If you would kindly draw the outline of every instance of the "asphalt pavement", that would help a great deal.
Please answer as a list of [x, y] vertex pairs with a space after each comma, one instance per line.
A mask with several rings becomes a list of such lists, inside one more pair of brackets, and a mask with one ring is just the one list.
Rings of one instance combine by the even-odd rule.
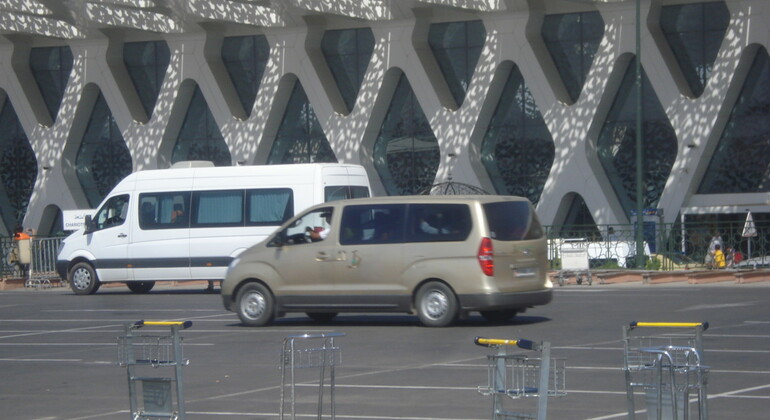
[[[93, 296], [76, 296], [63, 287], [44, 290], [20, 289], [0, 292], [0, 410], [3, 419], [130, 419], [127, 371], [118, 365], [118, 337], [124, 335], [124, 324], [140, 320], [192, 320], [192, 327], [182, 331], [184, 355], [191, 363], [183, 368], [183, 393], [187, 419], [277, 419], [280, 410], [281, 350], [285, 337], [302, 333], [342, 332], [345, 336], [337, 338], [340, 358], [335, 370], [335, 414], [338, 419], [387, 420], [476, 420], [492, 418], [492, 397], [478, 391], [487, 385], [487, 355], [495, 350], [474, 345], [474, 336], [550, 342], [553, 356], [565, 359], [565, 396], [548, 398], [548, 419], [601, 419], [628, 418], [623, 370], [622, 327], [632, 321], [710, 322], [704, 337], [704, 363], [710, 367], [707, 385], [709, 414], [712, 419], [765, 419], [770, 402], [770, 282], [751, 284], [725, 284], [697, 285], [674, 283], [651, 286], [634, 283], [556, 287], [552, 304], [535, 308], [505, 324], [490, 324], [477, 315], [460, 321], [453, 328], [422, 328], [414, 315], [350, 314], [320, 325], [299, 314], [292, 314], [265, 328], [251, 328], [240, 325], [236, 315], [223, 310], [219, 294], [203, 293], [203, 285], [160, 287], [146, 295], [131, 294], [125, 287], [105, 287]], [[320, 368], [296, 369], [296, 408], [300, 418], [316, 417]], [[533, 412], [536, 398], [503, 398], [506, 410]], [[330, 418], [329, 368], [325, 370], [324, 418]], [[646, 418], [644, 397], [640, 392], [635, 399], [639, 418]], [[150, 373], [162, 376], [171, 374], [160, 366]]]

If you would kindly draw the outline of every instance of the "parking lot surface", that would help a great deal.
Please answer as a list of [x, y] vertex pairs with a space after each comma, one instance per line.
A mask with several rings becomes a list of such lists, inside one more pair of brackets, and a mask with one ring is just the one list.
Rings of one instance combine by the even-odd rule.
[[[2, 419], [130, 419], [126, 369], [117, 365], [117, 339], [126, 323], [141, 320], [192, 320], [193, 326], [183, 332], [185, 357], [191, 361], [184, 369], [183, 386], [188, 419], [278, 419], [281, 380], [280, 351], [285, 336], [309, 332], [345, 332], [336, 342], [341, 350], [341, 364], [336, 367], [336, 417], [340, 419], [405, 420], [470, 420], [491, 419], [491, 398], [477, 392], [487, 381], [486, 357], [490, 350], [473, 344], [474, 336], [551, 342], [554, 356], [566, 358], [566, 396], [547, 400], [549, 419], [602, 419], [627, 418], [622, 343], [622, 326], [632, 321], [710, 322], [710, 327], [704, 334], [704, 361], [711, 369], [708, 382], [709, 410], [711, 419], [765, 419], [770, 402], [770, 283], [748, 285], [646, 285], [568, 286], [556, 289], [553, 303], [533, 309], [505, 324], [490, 324], [476, 314], [448, 328], [422, 328], [414, 315], [342, 315], [328, 323], [316, 323], [299, 314], [291, 314], [266, 328], [241, 327], [235, 314], [223, 311], [220, 295], [203, 293], [200, 286], [158, 287], [147, 295], [132, 294], [124, 287], [105, 287], [93, 296], [76, 296], [63, 287], [44, 290], [16, 290], [0, 293], [0, 410]], [[298, 377], [297, 409], [302, 418], [313, 417], [318, 398], [318, 370], [306, 369]], [[507, 399], [508, 408], [530, 410], [532, 399]], [[647, 418], [642, 396], [637, 399], [638, 418]], [[324, 401], [328, 413], [328, 389]]]

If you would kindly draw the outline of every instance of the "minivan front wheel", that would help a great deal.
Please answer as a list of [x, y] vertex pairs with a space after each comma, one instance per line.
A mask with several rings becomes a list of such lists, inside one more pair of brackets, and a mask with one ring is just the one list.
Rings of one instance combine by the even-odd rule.
[[268, 288], [259, 283], [249, 283], [241, 288], [236, 297], [236, 303], [237, 313], [242, 323], [251, 326], [263, 326], [269, 324], [275, 317], [274, 298]]
[[447, 326], [453, 323], [457, 317], [459, 312], [459, 306], [456, 296], [449, 286], [440, 282], [430, 282], [421, 287], [416, 296], [416, 304], [417, 314], [422, 324], [429, 327], [442, 327]]
[[73, 266], [69, 273], [68, 279], [73, 292], [78, 295], [86, 295], [95, 293], [99, 288], [101, 284], [98, 279], [95, 269], [88, 262], [80, 262]]

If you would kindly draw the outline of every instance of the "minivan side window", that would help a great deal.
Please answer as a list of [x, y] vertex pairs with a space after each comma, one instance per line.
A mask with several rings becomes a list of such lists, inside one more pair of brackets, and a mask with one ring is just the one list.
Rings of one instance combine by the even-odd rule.
[[525, 201], [506, 201], [504, 202], [488, 203], [483, 205], [490, 232], [493, 239], [504, 241], [510, 241], [525, 240], [541, 238], [543, 235], [543, 229], [529, 203]]
[[369, 191], [368, 187], [362, 186], [327, 186], [324, 191], [325, 195], [325, 202], [356, 198], [365, 198], [369, 197]]
[[470, 233], [472, 226], [469, 206], [464, 204], [413, 204], [409, 206], [408, 214], [406, 242], [430, 242], [453, 241], [464, 241]]
[[354, 205], [346, 206], [343, 211], [340, 229], [340, 243], [344, 245], [398, 243], [403, 242], [405, 204], [379, 204], [377, 205]]
[[99, 210], [95, 215], [93, 219], [96, 230], [100, 230], [121, 225], [125, 222], [128, 211], [129, 195], [125, 194], [112, 197]]
[[139, 225], [142, 230], [187, 228], [189, 225], [189, 210], [190, 192], [161, 192], [159, 193], [144, 193], [139, 195]]

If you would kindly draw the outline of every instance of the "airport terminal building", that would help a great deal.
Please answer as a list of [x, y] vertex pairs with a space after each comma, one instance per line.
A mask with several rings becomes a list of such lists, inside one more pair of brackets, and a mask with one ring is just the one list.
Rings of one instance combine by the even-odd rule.
[[[666, 224], [688, 217], [744, 217], [748, 208], [762, 221], [770, 211], [770, 0], [637, 0], [617, 0], [0, 0], [0, 237], [23, 225], [45, 236], [61, 231], [61, 211], [96, 207], [116, 183], [130, 172], [169, 167], [178, 161], [209, 160], [220, 166], [315, 162], [357, 163], [366, 167], [376, 195], [407, 195], [449, 181], [479, 187], [488, 192], [529, 197], [545, 225], [624, 225], [637, 205], [637, 160], [641, 162], [643, 207], [659, 209]], [[642, 154], [637, 158], [637, 111], [641, 114]], [[641, 63], [641, 99], [637, 106], [636, 63]]]

